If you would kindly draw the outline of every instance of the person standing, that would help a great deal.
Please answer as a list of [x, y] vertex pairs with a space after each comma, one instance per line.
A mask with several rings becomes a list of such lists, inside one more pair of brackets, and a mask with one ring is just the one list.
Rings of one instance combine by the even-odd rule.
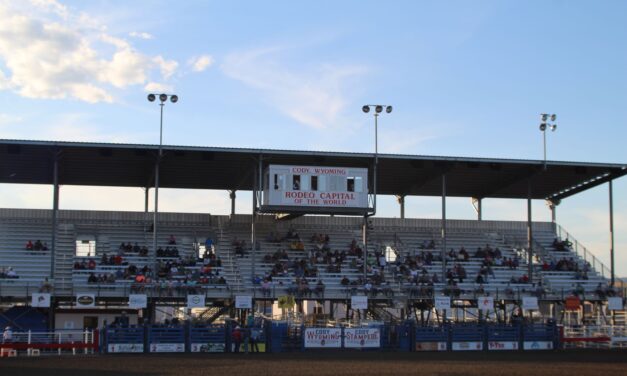
[[250, 340], [250, 344], [251, 352], [257, 352], [258, 354], [259, 350], [258, 343], [260, 335], [260, 329], [256, 327], [251, 327]]
[[235, 353], [239, 353], [242, 340], [242, 334], [240, 326], [236, 326], [231, 335], [231, 337], [233, 345], [233, 352]]
[[12, 329], [10, 326], [6, 326], [4, 331], [3, 334], [3, 343], [12, 343], [13, 341], [13, 334]]

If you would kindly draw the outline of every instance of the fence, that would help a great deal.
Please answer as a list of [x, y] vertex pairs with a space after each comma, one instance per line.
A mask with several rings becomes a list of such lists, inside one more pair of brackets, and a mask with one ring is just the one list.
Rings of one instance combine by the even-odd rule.
[[99, 332], [96, 330], [87, 330], [83, 331], [73, 330], [59, 330], [52, 332], [34, 332], [30, 331], [13, 333], [12, 339], [8, 342], [0, 344], [0, 355], [11, 354], [17, 355], [23, 353], [30, 356], [44, 354], [56, 354], [60, 355], [67, 354], [92, 354], [99, 351]]

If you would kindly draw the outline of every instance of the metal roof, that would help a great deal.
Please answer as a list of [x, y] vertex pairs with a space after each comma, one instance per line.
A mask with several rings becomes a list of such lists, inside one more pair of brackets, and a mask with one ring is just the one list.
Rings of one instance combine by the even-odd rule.
[[[378, 154], [378, 193], [392, 195], [442, 196], [441, 175], [446, 174], [447, 196], [489, 198], [528, 198], [529, 189], [533, 199], [562, 199], [627, 174], [627, 164], [567, 162], [548, 161], [545, 170], [543, 161], [529, 160]], [[0, 140], [0, 183], [53, 184], [53, 162], [56, 155], [59, 159], [59, 185], [71, 185], [149, 187], [154, 184], [154, 168], [159, 145], [11, 140]], [[357, 153], [209, 147], [175, 146], [164, 145], [160, 176], [160, 187], [171, 188], [239, 190], [253, 190], [253, 172], [258, 168], [260, 157], [264, 166], [270, 164], [358, 167], [373, 167], [373, 153]], [[372, 186], [372, 169], [370, 169], [370, 183]]]

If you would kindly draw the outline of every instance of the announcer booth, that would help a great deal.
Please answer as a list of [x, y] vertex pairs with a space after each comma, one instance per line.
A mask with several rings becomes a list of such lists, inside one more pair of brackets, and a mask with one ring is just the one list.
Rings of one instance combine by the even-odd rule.
[[268, 213], [298, 213], [362, 215], [370, 213], [368, 190], [368, 168], [309, 166], [281, 165], [271, 164], [263, 171], [263, 189], [262, 193], [260, 211]]

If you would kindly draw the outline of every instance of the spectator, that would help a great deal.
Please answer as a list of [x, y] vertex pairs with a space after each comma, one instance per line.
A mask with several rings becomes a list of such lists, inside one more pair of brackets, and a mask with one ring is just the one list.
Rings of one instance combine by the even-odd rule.
[[176, 245], [176, 240], [175, 236], [171, 234], [169, 238], [168, 243], [170, 245]]
[[42, 240], [37, 240], [34, 244], [33, 249], [38, 251], [41, 250], [42, 250], [43, 245], [41, 241]]
[[28, 241], [25, 247], [26, 250], [33, 250], [34, 245], [33, 244], [31, 240], [28, 240]]
[[233, 345], [233, 352], [238, 353], [239, 353], [242, 340], [242, 334], [240, 326], [236, 326], [234, 330], [232, 331], [231, 336], [232, 341]]
[[259, 350], [258, 343], [260, 335], [260, 329], [255, 327], [251, 327], [250, 340], [250, 346], [251, 352], [257, 352], [258, 354]]
[[3, 343], [12, 343], [13, 341], [13, 334], [11, 326], [6, 326], [4, 331], [3, 334]]

